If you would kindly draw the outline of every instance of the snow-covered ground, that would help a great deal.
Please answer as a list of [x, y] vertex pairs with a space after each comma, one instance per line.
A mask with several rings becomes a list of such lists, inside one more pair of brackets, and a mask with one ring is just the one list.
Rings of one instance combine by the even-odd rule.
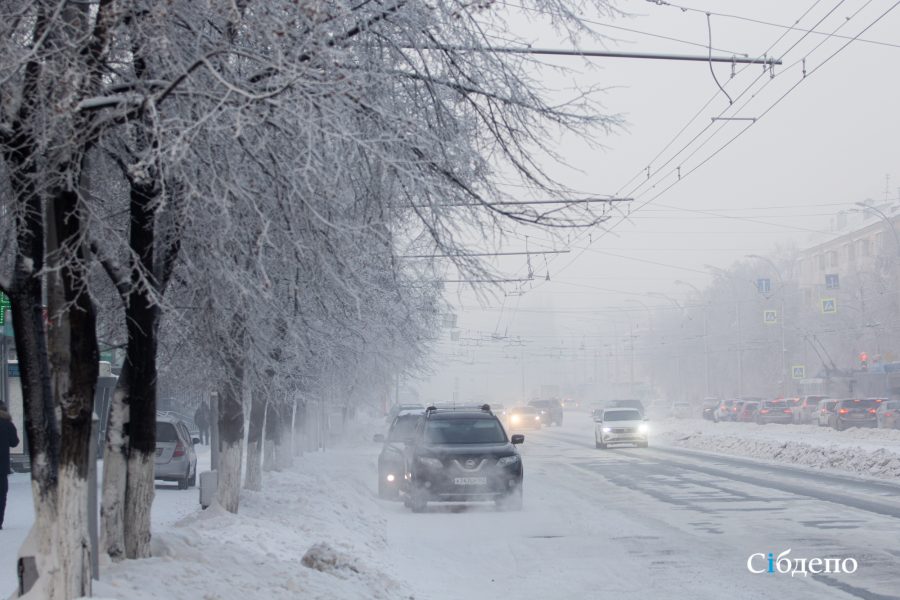
[[841, 431], [814, 425], [790, 425], [723, 422], [719, 423], [698, 419], [670, 419], [653, 424], [657, 443], [716, 453], [755, 458], [816, 468], [850, 472], [856, 474], [889, 479], [900, 479], [900, 430], [888, 429], [853, 428]]
[[[180, 491], [168, 486], [158, 487], [153, 514], [153, 559], [102, 565], [102, 581], [95, 584], [95, 597], [119, 600], [383, 599], [424, 600], [619, 598], [788, 598], [792, 600], [859, 597], [879, 600], [896, 596], [896, 540], [900, 538], [900, 486], [846, 477], [839, 481], [820, 470], [807, 469], [806, 479], [798, 479], [797, 470], [766, 461], [760, 466], [729, 464], [700, 453], [688, 457], [667, 451], [666, 443], [685, 445], [692, 439], [710, 440], [703, 451], [751, 454], [739, 448], [766, 448], [768, 444], [804, 443], [817, 448], [842, 448], [868, 456], [884, 446], [896, 450], [900, 440], [893, 432], [821, 431], [807, 427], [713, 424], [700, 421], [653, 422], [655, 436], [649, 449], [595, 450], [591, 422], [586, 414], [570, 413], [564, 427], [527, 433], [522, 451], [526, 472], [524, 511], [499, 513], [493, 506], [438, 505], [415, 515], [398, 503], [378, 500], [374, 491], [378, 445], [369, 442], [376, 426], [364, 428], [349, 442], [325, 452], [300, 456], [292, 470], [266, 475], [264, 493], [243, 493], [240, 515], [198, 508], [196, 490]], [[853, 556], [861, 562], [858, 574], [821, 578], [749, 574], [745, 564], [750, 554], [789, 549], [797, 556]], [[3, 593], [15, 587], [14, 556], [31, 517], [27, 477], [16, 475], [7, 528], [0, 532], [0, 583]], [[730, 438], [744, 441], [729, 447]]]

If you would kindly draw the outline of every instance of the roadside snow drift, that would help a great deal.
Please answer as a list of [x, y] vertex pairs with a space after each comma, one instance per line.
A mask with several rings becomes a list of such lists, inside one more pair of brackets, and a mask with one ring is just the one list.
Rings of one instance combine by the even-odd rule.
[[351, 481], [335, 481], [321, 455], [309, 454], [292, 470], [268, 476], [264, 493], [243, 492], [239, 516], [215, 506], [188, 516], [154, 534], [152, 559], [102, 565], [102, 582], [95, 582], [94, 596], [120, 600], [226, 600], [318, 598], [336, 600], [347, 598], [395, 599], [409, 597], [412, 593], [390, 575], [385, 564], [385, 521], [370, 490]]
[[752, 423], [715, 423], [697, 420], [672, 420], [659, 423], [656, 440], [662, 444], [717, 453], [763, 459], [822, 469], [829, 469], [882, 478], [900, 478], [900, 430], [866, 429], [856, 428], [840, 431], [809, 425], [759, 425]]

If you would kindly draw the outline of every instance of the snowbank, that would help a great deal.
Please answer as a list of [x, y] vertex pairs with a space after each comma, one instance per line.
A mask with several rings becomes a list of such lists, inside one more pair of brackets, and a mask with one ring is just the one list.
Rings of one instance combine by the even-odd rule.
[[346, 598], [403, 598], [412, 595], [405, 585], [395, 580], [385, 558], [385, 521], [370, 489], [353, 481], [334, 477], [332, 455], [306, 454], [292, 470], [267, 476], [263, 493], [242, 492], [240, 515], [234, 515], [216, 507], [194, 513], [155, 532], [152, 559], [103, 565], [101, 581], [95, 584], [95, 596], [125, 600], [222, 600], [325, 598], [338, 600]]
[[900, 430], [867, 429], [855, 428], [841, 431], [810, 425], [759, 425], [752, 423], [715, 423], [699, 420], [671, 420], [659, 422], [655, 439], [662, 444], [724, 454], [763, 459], [823, 469], [829, 469], [882, 478], [900, 478]]

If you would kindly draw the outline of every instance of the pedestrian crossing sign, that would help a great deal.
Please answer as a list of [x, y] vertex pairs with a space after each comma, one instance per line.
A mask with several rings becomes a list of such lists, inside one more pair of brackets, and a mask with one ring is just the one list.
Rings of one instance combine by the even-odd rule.
[[821, 301], [821, 310], [823, 314], [835, 314], [837, 311], [836, 302], [835, 298], [823, 298]]
[[773, 310], [764, 310], [764, 323], [769, 324], [775, 324], [777, 321], [777, 311]]
[[805, 365], [793, 365], [792, 368], [792, 378], [796, 380], [803, 379], [805, 378]]

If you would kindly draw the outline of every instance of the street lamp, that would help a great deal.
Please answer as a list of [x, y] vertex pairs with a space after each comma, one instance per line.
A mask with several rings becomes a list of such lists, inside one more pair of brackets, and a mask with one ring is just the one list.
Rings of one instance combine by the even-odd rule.
[[862, 202], [856, 202], [855, 204], [865, 210], [855, 210], [852, 212], [860, 212], [871, 211], [876, 213], [888, 226], [893, 236], [897, 250], [898, 257], [900, 257], [900, 236], [899, 238], [893, 221], [882, 211], [875, 207]]
[[782, 373], [782, 397], [787, 397], [787, 376], [788, 372], [787, 359], [787, 352], [785, 338], [785, 310], [784, 312], [785, 302], [786, 290], [783, 278], [779, 269], [775, 263], [770, 259], [766, 257], [754, 254], [749, 254], [745, 258], [760, 260], [769, 264], [777, 275], [781, 291], [781, 306], [780, 310], [781, 314], [780, 322], [781, 328], [781, 351]]
[[[703, 328], [704, 350], [705, 391], [705, 397], [710, 398], [710, 382], [709, 359], [708, 334], [708, 306], [703, 306]], [[683, 285], [691, 288], [697, 293], [698, 298], [702, 299], [702, 291], [694, 285], [681, 280], [677, 280], [673, 283], [677, 285]]]
[[722, 277], [728, 278], [732, 283], [732, 293], [735, 304], [735, 308], [738, 331], [737, 361], [738, 365], [738, 398], [743, 398], [743, 351], [742, 326], [740, 306], [736, 286], [736, 281], [733, 274], [723, 269], [710, 265], [704, 265], [705, 268]]

